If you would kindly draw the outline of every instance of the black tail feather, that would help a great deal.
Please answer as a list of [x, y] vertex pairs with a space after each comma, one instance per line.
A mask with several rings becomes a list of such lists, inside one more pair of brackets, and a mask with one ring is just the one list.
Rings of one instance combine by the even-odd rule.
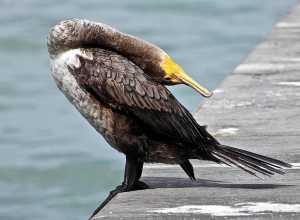
[[[250, 166], [254, 167], [257, 169], [261, 169], [267, 173], [265, 174], [268, 174], [273, 175], [274, 173], [283, 174], [285, 173], [279, 170], [281, 167], [275, 164], [272, 164], [266, 161], [261, 160], [256, 158], [252, 156], [250, 157], [243, 154], [238, 153], [235, 151], [231, 151], [230, 153], [239, 158], [249, 165]], [[274, 158], [269, 158], [272, 159]], [[278, 161], [281, 162], [283, 161]], [[261, 156], [260, 154], [259, 156]]]
[[247, 151], [227, 146], [223, 145], [215, 145], [211, 153], [213, 157], [214, 157], [222, 163], [229, 165], [233, 165], [238, 167], [250, 174], [257, 176], [256, 174], [257, 172], [267, 176], [270, 176], [276, 174], [283, 174], [285, 173], [279, 169], [286, 167], [288, 168], [292, 166], [292, 165], [282, 161], [272, 158], [261, 155]]
[[281, 168], [279, 167], [284, 167], [288, 168], [292, 167], [292, 165], [283, 161], [272, 158], [258, 154], [244, 150], [235, 148], [228, 146], [223, 145], [222, 144], [223, 148], [230, 150], [230, 151], [234, 151], [238, 153], [243, 154], [250, 157], [258, 159], [262, 161], [264, 161], [269, 164], [276, 167]]
[[196, 180], [194, 173], [194, 170], [192, 165], [188, 160], [186, 161], [185, 162], [180, 164], [180, 165], [185, 172], [190, 178], [193, 182], [194, 181]]
[[214, 152], [213, 155], [217, 157], [216, 158], [220, 160], [220, 162], [230, 166], [236, 166], [248, 173], [255, 176], [257, 175], [252, 171], [250, 170], [238, 161], [237, 161], [234, 159], [223, 154], [219, 154], [218, 152]]

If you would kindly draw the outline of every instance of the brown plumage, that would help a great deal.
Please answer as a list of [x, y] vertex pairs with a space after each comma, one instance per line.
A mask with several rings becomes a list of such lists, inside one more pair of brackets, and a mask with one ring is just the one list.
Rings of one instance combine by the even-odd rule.
[[254, 176], [256, 172], [266, 175], [281, 174], [280, 167], [291, 167], [287, 163], [274, 159], [242, 150], [222, 145], [201, 126], [197, 123], [193, 117], [177, 100], [164, 85], [168, 85], [184, 83], [194, 88], [204, 96], [211, 96], [209, 92], [191, 79], [177, 64], [172, 61], [165, 52], [153, 45], [118, 31], [100, 23], [96, 23], [83, 20], [62, 21], [50, 31], [48, 38], [48, 48], [51, 59], [51, 68], [57, 85], [70, 101], [89, 122], [108, 142], [111, 146], [126, 155], [126, 164], [124, 182], [114, 190], [102, 204], [95, 210], [94, 215], [118, 193], [133, 190], [147, 188], [147, 185], [139, 181], [141, 175], [144, 162], [157, 163], [179, 164], [191, 179], [195, 180], [193, 168], [188, 159], [202, 159], [237, 166]]

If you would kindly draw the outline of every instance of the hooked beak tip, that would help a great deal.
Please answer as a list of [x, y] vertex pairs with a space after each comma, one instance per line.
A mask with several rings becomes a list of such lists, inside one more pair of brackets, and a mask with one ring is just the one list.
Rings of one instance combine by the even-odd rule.
[[212, 97], [214, 93], [212, 92], [208, 92], [210, 93], [204, 94], [201, 93], [202, 96], [206, 98], [208, 98]]

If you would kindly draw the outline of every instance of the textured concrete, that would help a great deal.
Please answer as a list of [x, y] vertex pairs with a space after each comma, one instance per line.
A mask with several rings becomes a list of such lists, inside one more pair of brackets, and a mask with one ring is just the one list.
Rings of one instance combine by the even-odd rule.
[[196, 112], [195, 116], [199, 123], [208, 125], [208, 130], [217, 136], [221, 143], [263, 154], [284, 160], [295, 165], [292, 169], [285, 170], [286, 175], [277, 175], [271, 178], [258, 179], [237, 169], [224, 166], [219, 166], [203, 161], [193, 161], [197, 182], [191, 182], [178, 166], [156, 165], [149, 165], [144, 168], [143, 180], [150, 185], [152, 189], [119, 194], [93, 219], [300, 219], [300, 95], [300, 5], [298, 5], [285, 17], [277, 24], [271, 32], [235, 70], [228, 76], [217, 90], [212, 98], [205, 101]]

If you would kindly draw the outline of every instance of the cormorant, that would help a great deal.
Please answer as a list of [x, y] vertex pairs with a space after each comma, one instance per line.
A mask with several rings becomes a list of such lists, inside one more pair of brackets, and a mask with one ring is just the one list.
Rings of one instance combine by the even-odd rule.
[[118, 31], [104, 24], [75, 19], [60, 22], [50, 30], [47, 43], [51, 61], [51, 69], [55, 80], [59, 88], [69, 100], [88, 121], [105, 139], [112, 147], [126, 155], [126, 161], [124, 179], [121, 185], [111, 192], [104, 202], [96, 209], [92, 216], [100, 210], [117, 194], [122, 192], [149, 188], [146, 184], [139, 180], [141, 176], [144, 163], [156, 163], [179, 164], [191, 180], [195, 180], [194, 171], [189, 159], [207, 160], [236, 166], [251, 174], [260, 173], [265, 175], [284, 174], [279, 168], [292, 166], [282, 161], [220, 144], [214, 137], [207, 132], [204, 126], [199, 125], [187, 109], [177, 101], [177, 100], [164, 85], [186, 84], [196, 90], [205, 97], [209, 97], [213, 94], [201, 86], [185, 73], [181, 67], [177, 64], [161, 49], [149, 43]]

